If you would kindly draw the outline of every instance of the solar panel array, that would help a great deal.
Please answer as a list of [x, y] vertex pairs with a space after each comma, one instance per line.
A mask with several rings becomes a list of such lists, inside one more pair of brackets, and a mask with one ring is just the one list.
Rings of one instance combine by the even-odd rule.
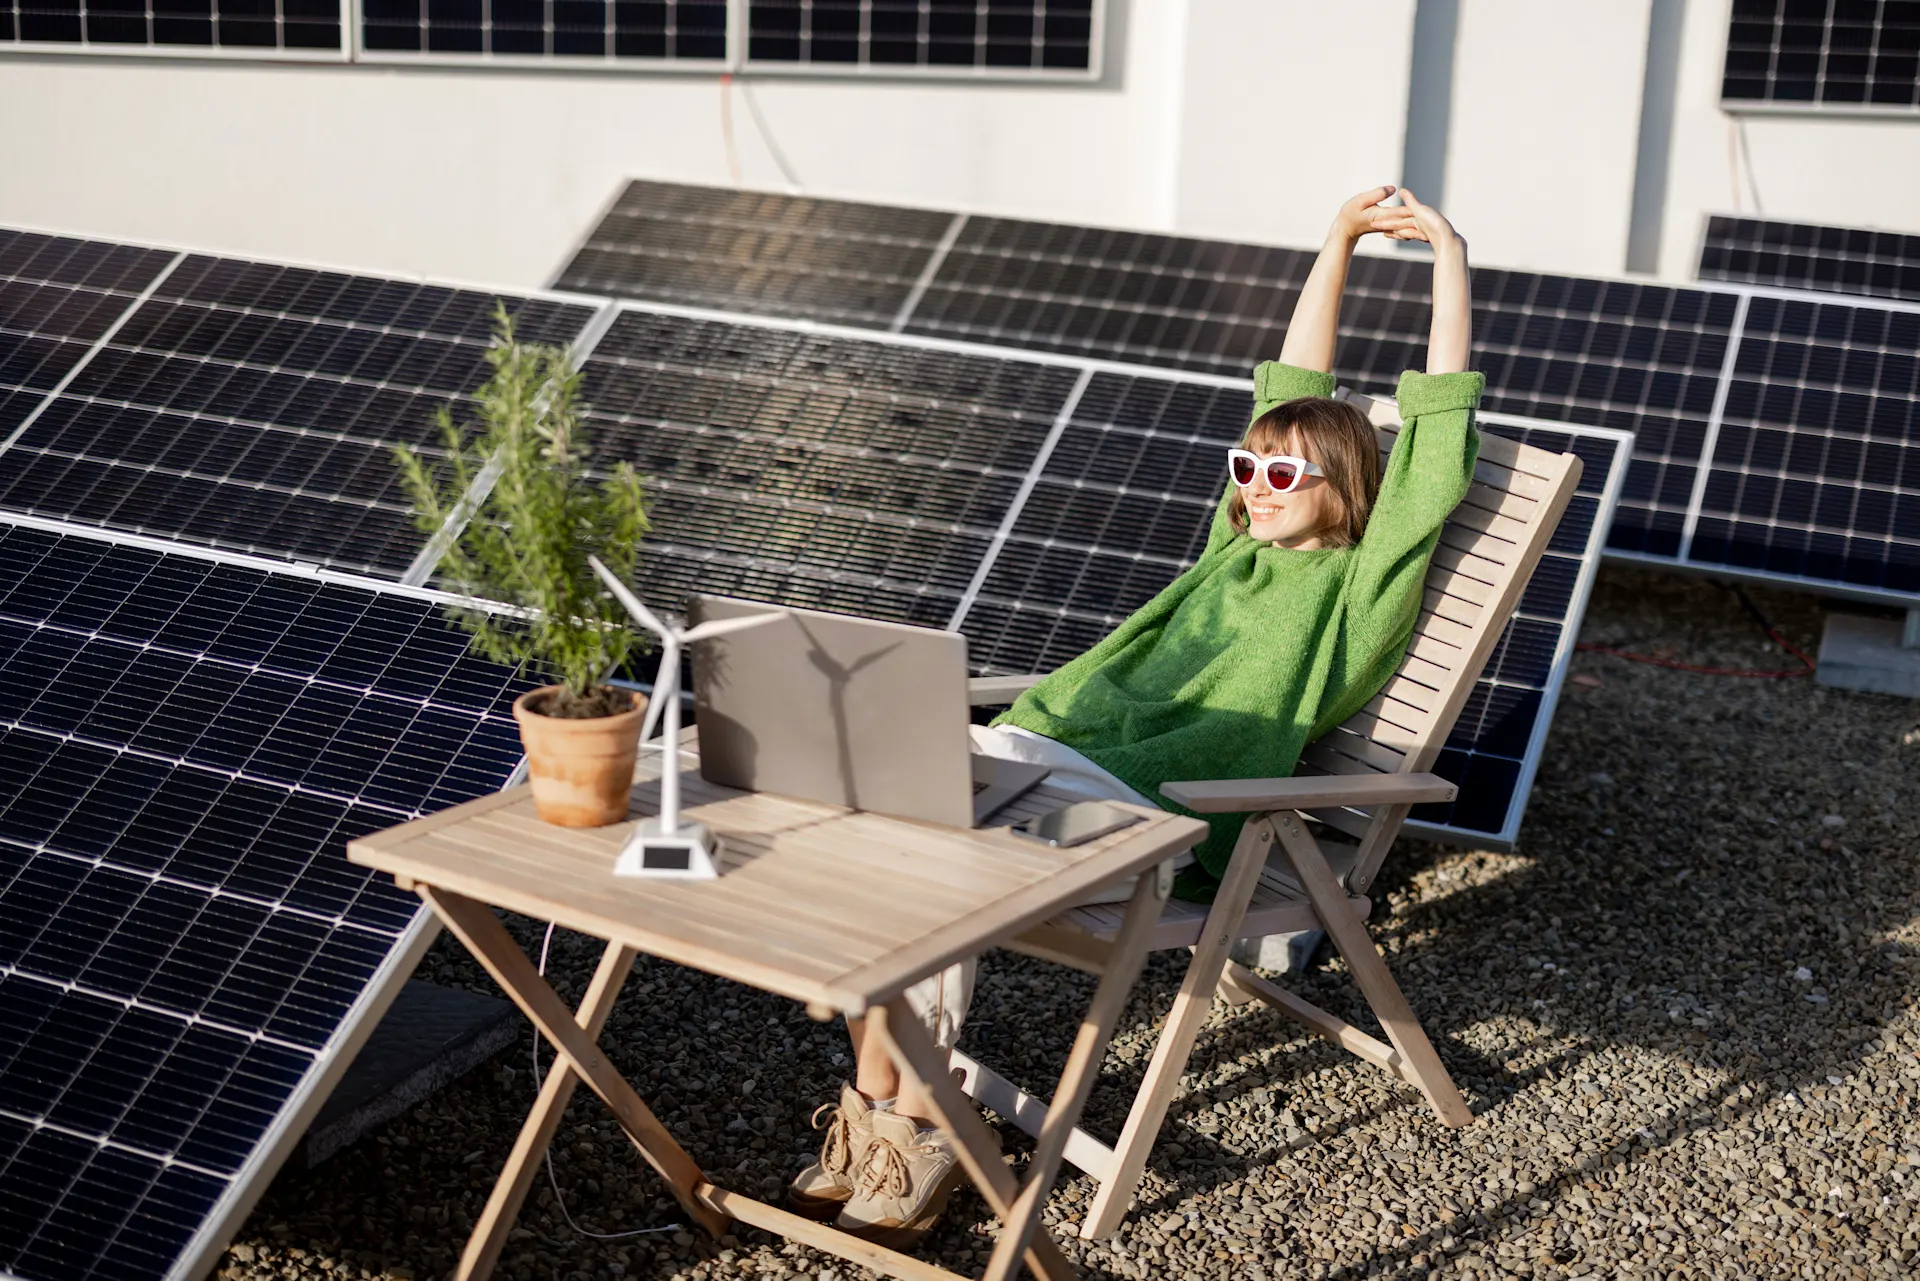
[[724, 0], [361, 0], [362, 49], [376, 55], [415, 53], [556, 59], [660, 60], [723, 63], [727, 55], [727, 5]]
[[[254, 1179], [272, 1171], [290, 1119], [331, 1069], [414, 938], [414, 902], [344, 862], [344, 840], [501, 785], [519, 754], [506, 704], [525, 684], [476, 660], [417, 594], [289, 563], [297, 558], [394, 574], [421, 540], [394, 530], [385, 446], [425, 436], [435, 407], [477, 385], [492, 299], [478, 293], [296, 268], [19, 235], [0, 239], [0, 361], [14, 421], [0, 476], [0, 770], [0, 998], [18, 1035], [0, 1047], [0, 1269], [30, 1278], [162, 1276], [217, 1249]], [[1218, 446], [1245, 421], [1245, 378], [1093, 365], [1078, 359], [626, 304], [613, 314], [566, 298], [513, 299], [523, 335], [555, 342], [595, 333], [584, 371], [600, 460], [633, 459], [651, 478], [657, 532], [643, 558], [646, 594], [669, 605], [694, 586], [968, 631], [979, 671], [1030, 671], [1103, 630], [1190, 559], [1218, 492]], [[1618, 487], [1624, 437], [1574, 430], [1575, 447], [1593, 453], [1584, 493], [1439, 767], [1472, 781], [1459, 806], [1422, 815], [1436, 830], [1510, 840], [1566, 658], [1565, 619], [1577, 615], [1598, 554], [1597, 515]], [[1098, 436], [1111, 492], [1075, 488], [1062, 468]]]
[[[835, 202], [816, 235], [807, 220], [822, 201], [636, 181], [560, 273], [559, 287], [742, 311], [816, 318], [916, 334], [1223, 374], [1239, 374], [1276, 352], [1313, 255], [1303, 251], [1154, 234]], [[1731, 526], [1728, 538], [1693, 536], [1720, 515], [1705, 502], [1710, 471], [1734, 466], [1713, 451], [1723, 408], [1738, 386], [1733, 374], [1748, 294], [1732, 287], [1686, 287], [1481, 268], [1474, 272], [1475, 366], [1489, 376], [1486, 409], [1565, 423], [1632, 431], [1635, 448], [1608, 537], [1609, 551], [1651, 560], [1762, 575], [1904, 602], [1920, 592], [1911, 557], [1920, 535], [1895, 509], [1885, 529], [1829, 526], [1830, 502], [1805, 533], [1850, 541], [1844, 565], [1823, 554], [1795, 558], [1775, 551], [1792, 536], [1754, 544], [1750, 522]], [[1382, 394], [1423, 357], [1429, 319], [1430, 266], [1416, 257], [1360, 255], [1352, 265], [1335, 372], [1348, 385]], [[1852, 397], [1889, 395], [1856, 352], [1831, 390]], [[1752, 378], [1774, 402], [1802, 391], [1785, 357], [1774, 357]], [[1826, 363], [1834, 355], [1816, 335], [1785, 333], [1766, 337], [1768, 347], [1799, 346], [1802, 363]], [[1899, 325], [1904, 304], [1862, 300], [1852, 329]], [[1775, 424], [1824, 442], [1829, 423], [1791, 415]], [[1875, 441], [1904, 453], [1920, 445], [1880, 435]]]
[[1908, 110], [1920, 106], [1920, 8], [1910, 0], [1733, 0], [1721, 98], [1735, 107], [1755, 104]]
[[132, 0], [9, 0], [0, 6], [0, 43], [34, 43], [127, 50], [146, 48], [162, 51], [210, 50], [257, 56], [272, 51], [311, 53], [343, 51], [340, 0]]
[[942, 0], [937, 4], [914, 0], [748, 0], [748, 59], [756, 63], [806, 64], [818, 67], [952, 68], [979, 71], [1089, 71], [1095, 64], [1096, 0]]
[[[494, 298], [480, 292], [187, 254], [174, 265], [130, 314], [6, 448], [0, 475], [0, 508], [398, 578], [424, 541], [409, 521], [390, 456], [392, 443], [431, 444], [434, 412], [480, 384]], [[578, 335], [593, 309], [541, 299], [510, 300], [519, 331], [533, 340], [566, 342]]]
[[0, 527], [0, 1016], [0, 1207], [0, 1269], [25, 1277], [112, 1279], [167, 1275], [202, 1224], [240, 1196], [239, 1176], [282, 1113], [330, 1062], [351, 1012], [408, 933], [419, 904], [343, 858], [346, 840], [501, 786], [520, 754], [507, 703], [526, 683], [467, 654], [465, 644], [420, 600], [2, 523]]
[[1700, 279], [1920, 301], [1920, 235], [1719, 215], [1709, 216], [1697, 271]]

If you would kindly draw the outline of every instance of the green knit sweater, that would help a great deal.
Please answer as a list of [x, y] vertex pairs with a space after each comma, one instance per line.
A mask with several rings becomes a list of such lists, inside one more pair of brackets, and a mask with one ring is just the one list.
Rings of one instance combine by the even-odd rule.
[[[1404, 426], [1386, 464], [1381, 489], [1360, 543], [1346, 548], [1293, 551], [1234, 532], [1227, 515], [1230, 483], [1217, 508], [1202, 558], [1102, 641], [1039, 681], [993, 723], [1020, 727], [1069, 745], [1149, 797], [1168, 781], [1290, 776], [1304, 746], [1363, 707], [1390, 679], [1404, 656], [1421, 605], [1425, 572], [1442, 524], [1469, 486], [1479, 444], [1473, 418], [1485, 381], [1479, 373], [1427, 375], [1409, 371], [1401, 376], [1396, 399]], [[1222, 875], [1245, 815], [1207, 815], [1211, 831], [1175, 893], [1207, 902]], [[1335, 381], [1327, 374], [1266, 361], [1255, 371], [1256, 417], [1289, 398], [1332, 395]]]

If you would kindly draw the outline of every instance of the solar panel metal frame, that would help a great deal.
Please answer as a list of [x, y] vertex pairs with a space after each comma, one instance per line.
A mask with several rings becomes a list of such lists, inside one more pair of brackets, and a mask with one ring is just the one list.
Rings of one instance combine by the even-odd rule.
[[[1757, 570], [1691, 558], [1692, 534], [1701, 517], [1701, 502], [1714, 467], [1713, 448], [1717, 440], [1720, 418], [1737, 367], [1746, 312], [1752, 299], [1769, 298], [1793, 302], [1815, 302], [1900, 313], [1920, 313], [1920, 301], [1848, 294], [1838, 295], [1757, 284], [1706, 282], [1677, 285], [1624, 277], [1580, 277], [1574, 279], [1633, 287], [1653, 286], [1735, 299], [1737, 322], [1729, 333], [1715, 396], [1715, 409], [1705, 425], [1706, 435], [1695, 468], [1690, 499], [1683, 516], [1681, 552], [1674, 557], [1610, 548], [1605, 553], [1610, 558], [1672, 570], [1798, 588], [1829, 597], [1906, 609], [1920, 606], [1920, 594], [1800, 574]], [[971, 210], [938, 209], [926, 206], [875, 205], [882, 209], [914, 208], [953, 216], [949, 231], [924, 268], [921, 279], [922, 286], [935, 280], [961, 228], [973, 217], [1002, 217]], [[913, 325], [914, 312], [926, 290], [918, 287], [885, 332], [902, 334]], [[551, 281], [564, 279], [580, 247], [590, 243], [599, 223], [557, 264]], [[1011, 351], [1052, 354], [1043, 348], [1022, 348], [1014, 337], [997, 337], [984, 344]], [[607, 207], [612, 209], [628, 186], [624, 182]], [[765, 189], [758, 194], [779, 199], [784, 193]], [[1240, 242], [1203, 242], [1238, 249]], [[1074, 226], [1095, 232], [1119, 229]], [[1173, 235], [1165, 232], [1140, 232], [1144, 235]], [[752, 299], [741, 299], [740, 306], [751, 306]], [[1281, 246], [1246, 246], [1252, 248], [1288, 248]]]
[[[710, 75], [716, 72], [750, 73], [762, 77], [971, 81], [1025, 83], [1099, 83], [1104, 76], [1108, 0], [1093, 0], [1088, 69], [1033, 68], [871, 63], [809, 63], [748, 57], [748, 0], [725, 0], [727, 16], [724, 56], [713, 58], [659, 56], [494, 54], [469, 52], [370, 50], [365, 45], [361, 0], [342, 0], [347, 48], [336, 61], [386, 65], [498, 67], [504, 69], [668, 73]], [[154, 57], [148, 46], [137, 50]]]
[[[1776, 58], [1784, 51], [1779, 29], [1786, 17], [1776, 5], [1774, 14], [1743, 13], [1740, 1], [1736, 0], [1729, 12], [1729, 21], [1720, 62], [1720, 107], [1730, 114], [1754, 113], [1795, 114], [1821, 114], [1910, 117], [1920, 113], [1920, 100], [1903, 103], [1879, 103], [1868, 101], [1843, 98], [1827, 99], [1822, 95], [1828, 77], [1824, 62], [1833, 50], [1836, 13], [1830, 5], [1821, 21], [1824, 30], [1819, 56], [1822, 66], [1806, 81], [1814, 86], [1814, 97], [1803, 99], [1772, 96], [1779, 77], [1771, 70], [1756, 77], [1766, 82], [1766, 93], [1757, 97], [1728, 94], [1728, 82], [1736, 79], [1755, 80], [1753, 72], [1736, 76], [1730, 65], [1735, 53], [1733, 42], [1735, 25], [1771, 23], [1774, 27], [1767, 40], [1767, 48]], [[1883, 29], [1884, 10], [1871, 23], [1876, 32]], [[1869, 90], [1876, 78], [1871, 72], [1860, 81]], [[1920, 99], [1920, 82], [1909, 96]], [[1870, 55], [1880, 51], [1870, 47]]]
[[747, 50], [749, 0], [729, 0], [730, 8], [737, 5], [741, 11], [739, 69], [762, 75], [829, 78], [949, 79], [971, 81], [1009, 81], [1023, 83], [1095, 83], [1104, 76], [1104, 53], [1108, 30], [1108, 0], [1091, 0], [1091, 27], [1089, 35], [1089, 65], [1086, 69], [959, 66], [955, 64], [908, 64], [857, 62], [801, 62], [751, 57]]
[[[1576, 578], [1528, 744], [1506, 817], [1497, 833], [1409, 820], [1406, 831], [1423, 839], [1472, 842], [1509, 849], [1515, 842], [1577, 637], [1577, 627], [1566, 622], [1583, 616], [1599, 566], [1599, 554], [1624, 481], [1633, 434], [1617, 429], [1563, 423], [1497, 412], [1483, 412], [1478, 416], [1486, 423], [1610, 441], [1614, 458]], [[857, 327], [779, 317], [747, 315], [672, 304], [622, 300], [615, 304], [619, 310], [709, 322], [1043, 364], [1081, 371], [1082, 376], [1055, 426], [1055, 439], [1071, 417], [1080, 392], [1095, 373], [1106, 373], [1128, 378], [1193, 385], [1247, 393], [1251, 405], [1251, 385], [1243, 378], [1049, 353], [1008, 349], [925, 335], [887, 334]], [[1051, 454], [1045, 446], [1037, 454], [970, 586], [948, 623], [949, 629], [964, 631], [965, 618]]]
[[78, 57], [134, 57], [148, 59], [182, 58], [202, 60], [259, 61], [330, 65], [353, 61], [353, 33], [359, 0], [340, 0], [340, 45], [338, 49], [255, 46], [229, 46], [165, 43], [71, 42], [0, 40], [0, 53]]

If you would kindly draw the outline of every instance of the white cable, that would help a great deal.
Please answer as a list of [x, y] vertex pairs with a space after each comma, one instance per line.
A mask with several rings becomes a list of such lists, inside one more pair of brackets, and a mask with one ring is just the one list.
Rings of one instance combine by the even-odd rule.
[[803, 187], [774, 139], [753, 93], [748, 79], [741, 77], [738, 81], [741, 94], [764, 145], [789, 186], [790, 194], [802, 194]]
[[[599, 1233], [585, 1229], [574, 1220], [566, 1206], [558, 1186], [551, 1159], [550, 1142], [544, 1155], [545, 1167], [555, 1202], [567, 1224], [579, 1235], [598, 1240], [615, 1240], [683, 1229], [684, 1225], [675, 1223], [659, 1227], [612, 1233]], [[539, 974], [543, 978], [555, 925], [549, 922], [544, 936], [537, 969]], [[533, 1079], [537, 1085], [541, 1078], [538, 1051], [540, 1036], [536, 1029], [532, 1044]]]

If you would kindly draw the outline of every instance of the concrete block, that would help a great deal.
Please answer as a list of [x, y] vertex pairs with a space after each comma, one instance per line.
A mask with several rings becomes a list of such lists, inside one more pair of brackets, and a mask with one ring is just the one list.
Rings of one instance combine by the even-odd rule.
[[1903, 619], [1829, 612], [1820, 647], [1816, 679], [1825, 686], [1920, 698], [1920, 649], [1902, 644], [1906, 632], [1916, 630], [1910, 620], [1920, 616], [1919, 610]]
[[1323, 931], [1315, 929], [1238, 940], [1229, 951], [1231, 959], [1248, 968], [1292, 975], [1303, 973], [1324, 935]]
[[307, 1131], [300, 1147], [306, 1164], [311, 1169], [379, 1125], [395, 1117], [517, 1041], [522, 1027], [514, 1006], [504, 999], [409, 979]]

